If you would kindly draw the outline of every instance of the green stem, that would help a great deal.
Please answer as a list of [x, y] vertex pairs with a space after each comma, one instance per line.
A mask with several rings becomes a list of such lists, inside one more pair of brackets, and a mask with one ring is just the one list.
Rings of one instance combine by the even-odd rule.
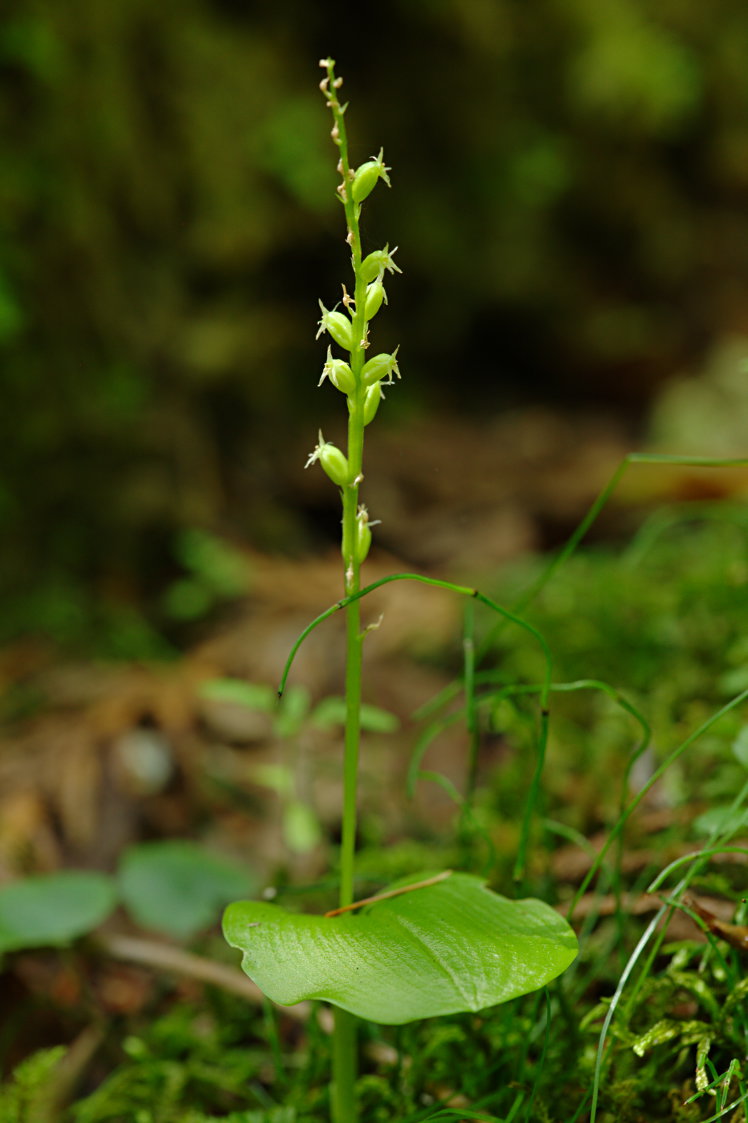
[[346, 708], [345, 741], [343, 771], [343, 805], [340, 862], [340, 879], [339, 904], [344, 907], [354, 900], [354, 873], [357, 809], [357, 781], [360, 735], [360, 714], [362, 667], [362, 642], [360, 622], [360, 602], [356, 600], [348, 604], [346, 611], [347, 648], [345, 686]]
[[466, 785], [465, 799], [462, 812], [462, 826], [464, 831], [473, 805], [477, 780], [479, 746], [480, 734], [477, 701], [475, 689], [475, 599], [471, 597], [465, 601], [463, 650], [464, 688], [466, 707], [466, 723], [469, 741], [468, 771]]
[[538, 739], [538, 755], [523, 819], [514, 871], [514, 879], [519, 882], [524, 875], [531, 823], [535, 814], [547, 744], [552, 667], [552, 657], [546, 641], [539, 631], [522, 618], [502, 607], [475, 588], [463, 586], [418, 574], [402, 573], [387, 576], [351, 594], [322, 613], [304, 629], [294, 644], [288, 657], [279, 688], [279, 694], [282, 695], [291, 665], [302, 642], [316, 627], [335, 612], [356, 602], [377, 588], [398, 580], [410, 580], [448, 590], [467, 597], [474, 598], [505, 619], [515, 624], [532, 635], [541, 647], [545, 664], [543, 679], [538, 691], [541, 709]]
[[503, 618], [517, 625], [534, 637], [542, 649], [546, 666], [542, 684], [540, 688], [541, 704], [547, 705], [552, 663], [550, 651], [546, 642], [536, 628], [514, 613], [499, 605], [473, 587], [469, 587], [415, 573], [397, 573], [378, 579], [349, 597], [345, 597], [328, 608], [307, 625], [299, 635], [290, 649], [278, 688], [279, 698], [283, 695], [290, 670], [300, 647], [306, 639], [321, 623], [348, 605], [350, 601], [361, 599], [377, 589], [395, 581], [408, 580], [451, 591], [459, 595], [471, 597], [484, 604]]
[[[356, 596], [360, 589], [360, 564], [355, 547], [357, 532], [358, 482], [343, 489], [343, 541], [347, 547], [343, 553], [345, 593], [349, 599], [345, 609], [346, 621], [346, 659], [345, 682], [346, 716], [344, 742], [342, 831], [341, 836], [339, 905], [343, 906], [353, 902], [357, 814], [357, 783], [360, 742], [360, 714], [362, 691], [363, 639], [361, 625], [360, 599]], [[352, 401], [349, 419], [348, 460], [356, 481], [361, 474], [363, 451], [363, 436], [362, 401]]]
[[575, 894], [567, 913], [567, 919], [571, 922], [575, 909], [598, 871], [611, 847], [623, 830], [625, 824], [652, 788], [672, 765], [689, 747], [715, 724], [718, 720], [748, 699], [748, 689], [739, 694], [713, 714], [672, 751], [668, 755], [651, 775], [644, 785], [629, 802], [618, 818], [610, 833]]
[[357, 1066], [356, 1049], [356, 1034], [357, 1020], [354, 1015], [340, 1008], [336, 1008], [335, 1013], [333, 1041], [333, 1066], [332, 1115], [335, 1123], [354, 1123], [358, 1117], [355, 1094], [355, 1078]]
[[[674, 906], [665, 902], [645, 930], [621, 975], [604, 1020], [598, 1043], [592, 1085], [591, 1109], [589, 1118], [590, 1123], [596, 1123], [598, 1102], [605, 1059], [605, 1044], [610, 1027], [621, 1003], [623, 992], [636, 966], [659, 927], [659, 931], [643, 968], [628, 1000], [628, 1009], [631, 1010], [646, 979], [651, 977], [651, 967], [665, 936], [667, 925], [660, 926], [659, 921]], [[695, 856], [685, 856], [684, 860], [694, 859], [691, 866], [671, 892], [671, 901], [677, 901], [706, 862], [719, 846], [719, 831], [714, 831], [702, 852]], [[746, 699], [748, 691], [744, 691], [700, 726], [670, 755], [647, 785], [647, 791], [669, 764], [721, 717]], [[651, 883], [646, 892], [653, 892], [662, 882], [666, 875], [680, 864], [674, 863]], [[736, 796], [731, 806], [734, 810], [741, 806], [748, 792], [748, 781]]]
[[[364, 401], [365, 390], [361, 378], [367, 329], [365, 312], [366, 284], [359, 274], [362, 258], [358, 207], [351, 197], [350, 186], [352, 180], [344, 115], [345, 107], [340, 104], [337, 93], [342, 80], [336, 79], [333, 59], [327, 59], [323, 64], [327, 72], [326, 95], [333, 117], [332, 137], [340, 152], [339, 170], [343, 179], [338, 193], [344, 206], [354, 274], [353, 344], [350, 353], [350, 365], [356, 384], [356, 390], [348, 396], [349, 417], [347, 455], [352, 481], [342, 491], [343, 519], [342, 543], [344, 592], [346, 597], [346, 661], [345, 682], [346, 714], [344, 744], [342, 828], [341, 832], [339, 906], [343, 907], [353, 902], [357, 821], [357, 786], [360, 743], [360, 724], [363, 642], [359, 594], [360, 586], [360, 559], [357, 547], [357, 519], [359, 508], [359, 485], [363, 477]], [[335, 1013], [333, 1060], [333, 1118], [336, 1123], [355, 1123], [357, 1116], [355, 1089], [357, 1069], [356, 1046], [356, 1017], [338, 1008]], [[350, 309], [348, 298], [344, 293], [344, 301]]]

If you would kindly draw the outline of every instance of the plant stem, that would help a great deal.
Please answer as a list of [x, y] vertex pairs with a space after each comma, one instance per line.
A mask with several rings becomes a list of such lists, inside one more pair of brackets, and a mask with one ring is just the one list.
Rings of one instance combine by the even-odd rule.
[[360, 601], [356, 600], [346, 607], [346, 634], [347, 638], [345, 683], [346, 709], [343, 773], [343, 794], [339, 902], [341, 907], [348, 905], [354, 900], [354, 870], [357, 812], [357, 780], [360, 736], [360, 717], [362, 662], [362, 642], [360, 620]]
[[479, 742], [480, 735], [475, 687], [475, 599], [471, 596], [465, 600], [463, 647], [463, 663], [466, 724], [469, 740], [468, 771], [462, 815], [463, 830], [471, 811], [476, 789], [478, 764]]
[[[347, 457], [353, 481], [342, 489], [344, 590], [346, 597], [357, 597], [346, 604], [346, 663], [345, 682], [346, 714], [344, 747], [342, 828], [341, 833], [339, 905], [344, 908], [353, 902], [357, 816], [357, 785], [360, 739], [363, 641], [360, 602], [356, 595], [360, 590], [360, 557], [356, 546], [359, 487], [362, 477], [364, 430], [364, 389], [361, 376], [364, 359], [366, 328], [366, 282], [359, 276], [362, 258], [358, 207], [351, 197], [351, 173], [343, 106], [339, 102], [337, 91], [342, 80], [335, 78], [333, 59], [326, 61], [328, 105], [334, 118], [332, 137], [339, 149], [342, 183], [339, 192], [344, 206], [355, 281], [352, 322], [353, 345], [350, 352], [350, 365], [357, 387], [348, 397], [349, 415]], [[333, 1056], [333, 1118], [336, 1123], [356, 1123], [355, 1085], [357, 1070], [356, 1045], [356, 1018], [347, 1011], [336, 1009]]]
[[356, 1026], [357, 1020], [354, 1015], [340, 1008], [336, 1008], [333, 1041], [333, 1068], [332, 1115], [335, 1123], [355, 1123], [357, 1116], [357, 1110], [355, 1094], [355, 1078], [357, 1066], [356, 1051]]
[[[357, 817], [357, 785], [360, 739], [360, 710], [361, 704], [363, 640], [361, 629], [360, 599], [355, 599], [346, 605], [346, 661], [345, 684], [346, 712], [344, 747], [342, 829], [341, 834], [339, 904], [343, 907], [353, 903]], [[336, 1123], [354, 1123], [357, 1117], [355, 1100], [356, 1060], [356, 1017], [338, 1007], [335, 1012], [333, 1060], [333, 1118]], [[344, 489], [343, 500], [344, 541], [352, 545], [356, 540], [356, 515], [358, 503], [358, 483]], [[358, 465], [355, 475], [360, 475], [363, 443], [363, 423], [361, 419], [356, 431], [356, 414], [361, 418], [361, 410], [354, 407], [350, 414], [348, 451], [349, 463]], [[352, 546], [344, 555], [344, 588], [348, 596], [358, 593], [360, 588], [360, 565]]]

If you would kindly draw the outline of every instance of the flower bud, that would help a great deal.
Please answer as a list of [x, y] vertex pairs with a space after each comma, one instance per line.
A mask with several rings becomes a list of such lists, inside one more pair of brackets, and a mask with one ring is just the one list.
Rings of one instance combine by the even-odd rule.
[[361, 519], [360, 513], [357, 522], [356, 544], [355, 547], [357, 561], [361, 563], [365, 560], [369, 552], [372, 539], [372, 533], [367, 518]]
[[383, 149], [380, 149], [379, 156], [364, 163], [355, 171], [351, 191], [352, 199], [357, 203], [363, 202], [371, 192], [380, 178], [384, 180], [387, 186], [391, 186], [388, 174], [389, 168], [384, 165], [383, 158]]
[[373, 318], [380, 308], [383, 302], [387, 302], [386, 293], [381, 279], [376, 279], [367, 286], [365, 304], [365, 317], [367, 321]]
[[332, 357], [331, 349], [328, 347], [327, 357], [318, 386], [328, 377], [333, 385], [348, 396], [354, 392], [356, 384], [351, 368], [343, 359], [336, 359]]
[[323, 469], [332, 481], [342, 487], [348, 483], [350, 478], [350, 472], [347, 459], [340, 449], [327, 442], [320, 451], [320, 463]]
[[320, 306], [322, 313], [316, 338], [326, 330], [336, 342], [345, 349], [351, 351], [353, 347], [353, 336], [351, 320], [344, 314], [334, 310], [328, 311], [320, 301]]
[[398, 346], [393, 353], [381, 353], [373, 357], [364, 364], [362, 371], [362, 381], [364, 386], [369, 387], [383, 379], [387, 379], [391, 384], [393, 372], [399, 378], [401, 377], [397, 360]]
[[363, 414], [363, 421], [364, 425], [368, 425], [374, 418], [378, 409], [382, 397], [381, 382], [375, 382], [366, 392], [364, 399]]
[[350, 481], [350, 470], [347, 458], [337, 446], [325, 441], [320, 430], [318, 444], [308, 458], [305, 469], [318, 460], [329, 478], [340, 487], [346, 486]]
[[[359, 564], [363, 562], [367, 556], [371, 545], [372, 535], [367, 509], [364, 505], [360, 505], [356, 513], [355, 526], [355, 534], [353, 548], [354, 558]], [[346, 561], [351, 553], [350, 540], [344, 529], [341, 551]]]
[[397, 246], [390, 252], [387, 244], [383, 250], [376, 250], [369, 254], [363, 261], [360, 268], [360, 275], [363, 280], [368, 283], [382, 277], [385, 270], [392, 272], [402, 272], [393, 261], [393, 256], [397, 249]]

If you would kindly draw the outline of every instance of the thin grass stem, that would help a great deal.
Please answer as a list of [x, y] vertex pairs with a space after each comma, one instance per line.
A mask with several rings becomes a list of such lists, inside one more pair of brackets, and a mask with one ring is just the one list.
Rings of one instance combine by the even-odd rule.
[[359, 590], [353, 592], [323, 612], [303, 630], [291, 649], [282, 676], [278, 694], [282, 695], [292, 663], [301, 644], [316, 627], [335, 612], [350, 605], [379, 588], [394, 581], [409, 580], [447, 590], [477, 600], [505, 619], [528, 632], [541, 647], [545, 668], [542, 683], [539, 688], [541, 710], [537, 743], [537, 756], [521, 826], [518, 848], [513, 874], [515, 881], [521, 881], [525, 871], [531, 824], [536, 812], [548, 738], [549, 716], [549, 698], [551, 689], [552, 657], [546, 641], [537, 629], [515, 613], [498, 604], [475, 588], [463, 586], [439, 579], [411, 573], [399, 573], [384, 577]]
[[[668, 911], [672, 911], [673, 905], [665, 903], [657, 912], [645, 930], [621, 975], [602, 1027], [598, 1044], [593, 1082], [593, 1090], [590, 1123], [595, 1123], [599, 1093], [601, 1083], [605, 1044], [610, 1027], [619, 1007], [624, 990], [638, 962], [655, 932], [660, 921]], [[671, 754], [656, 773], [660, 775], [679, 755], [722, 716], [733, 708], [748, 696], [748, 691], [744, 691], [704, 723]], [[672, 896], [677, 897], [686, 889], [701, 865], [716, 848], [717, 836], [716, 832], [707, 847], [695, 856], [690, 856], [692, 861], [691, 868], [675, 887]], [[664, 926], [654, 946], [649, 949], [647, 960], [627, 1001], [627, 1009], [631, 1009], [656, 957], [665, 932]], [[748, 780], [733, 801], [732, 807], [738, 807], [748, 795]], [[661, 884], [663, 878], [661, 874], [650, 886], [650, 891]], [[647, 791], [654, 781], [654, 776], [646, 786]], [[640, 799], [643, 793], [639, 793], [636, 802]]]
[[672, 466], [706, 468], [735, 467], [748, 467], [748, 458], [721, 458], [633, 452], [626, 455], [615, 469], [607, 484], [593, 502], [586, 514], [566, 543], [545, 568], [537, 579], [522, 596], [514, 607], [518, 611], [522, 611], [537, 595], [561, 565], [571, 556], [594, 523], [630, 466], [636, 464], [660, 465], [667, 464]]
[[[608, 482], [592, 503], [587, 512], [567, 541], [513, 605], [513, 611], [522, 613], [542, 590], [560, 567], [575, 551], [599, 516], [611, 496], [615, 491], [629, 467], [635, 464], [664, 465], [701, 468], [748, 467], [748, 458], [721, 458], [633, 452], [625, 456], [617, 466]], [[497, 626], [486, 635], [478, 651], [479, 659], [490, 649], [501, 626]]]
[[464, 605], [463, 664], [464, 690], [466, 705], [466, 724], [469, 740], [469, 749], [467, 779], [465, 796], [467, 809], [473, 799], [477, 776], [479, 727], [475, 688], [475, 607], [474, 598], [468, 598]]
[[600, 868], [610, 848], [619, 836], [628, 820], [648, 793], [677, 759], [721, 718], [733, 710], [748, 698], [748, 690], [744, 690], [707, 719], [670, 753], [656, 770], [652, 774], [647, 782], [630, 801], [612, 828], [603, 846], [579, 887], [570, 905], [567, 918], [570, 922], [576, 907]]

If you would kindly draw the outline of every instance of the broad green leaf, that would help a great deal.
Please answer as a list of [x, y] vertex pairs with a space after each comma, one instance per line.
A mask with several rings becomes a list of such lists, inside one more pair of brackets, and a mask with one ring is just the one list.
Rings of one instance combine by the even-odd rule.
[[730, 806], [718, 806], [709, 809], [698, 816], [694, 821], [693, 826], [696, 831], [704, 836], [719, 835], [734, 835], [748, 826], [748, 808], [734, 808]]
[[224, 915], [224, 934], [229, 944], [243, 951], [243, 969], [273, 1001], [285, 1006], [307, 999], [324, 999], [366, 1019], [386, 1024], [400, 1024], [422, 1018], [464, 1011], [477, 1011], [537, 989], [556, 977], [572, 962], [578, 952], [575, 934], [559, 914], [540, 900], [511, 901], [490, 891], [481, 878], [456, 872], [444, 880], [335, 917], [292, 914], [270, 903], [242, 901], [229, 906]]
[[[344, 697], [332, 696], [322, 700], [315, 708], [311, 716], [311, 723], [320, 728], [327, 728], [337, 725], [344, 725], [346, 720], [346, 705]], [[389, 733], [396, 731], [399, 727], [400, 723], [396, 715], [379, 707], [364, 703], [361, 707], [360, 714], [361, 728], [368, 732]]]
[[116, 893], [112, 879], [101, 873], [75, 871], [62, 871], [57, 873], [32, 877], [4, 886], [0, 891], [0, 954], [14, 949], [65, 944], [90, 931], [103, 921], [115, 907]]
[[290, 799], [286, 805], [283, 815], [283, 836], [290, 850], [298, 854], [306, 854], [321, 842], [322, 832], [319, 820], [310, 806], [300, 800]]
[[290, 797], [294, 787], [294, 773], [288, 765], [280, 763], [262, 762], [248, 769], [247, 774], [254, 781], [270, 789], [283, 797]]
[[293, 737], [299, 733], [308, 714], [310, 703], [310, 696], [308, 690], [302, 686], [292, 686], [286, 690], [280, 702], [280, 708], [275, 720], [275, 733], [282, 738]]
[[268, 685], [251, 683], [238, 679], [225, 678], [206, 681], [200, 688], [200, 694], [205, 698], [212, 701], [229, 703], [264, 712], [274, 712], [277, 708], [278, 700], [276, 691]]
[[240, 596], [246, 592], [251, 582], [252, 568], [247, 558], [239, 551], [217, 536], [197, 528], [185, 529], [178, 537], [175, 551], [185, 568], [202, 581], [213, 594], [224, 597]]
[[254, 888], [250, 872], [225, 858], [211, 853], [202, 847], [189, 841], [170, 840], [134, 845], [126, 851], [120, 864], [119, 877], [122, 899], [135, 920], [144, 927], [166, 933], [180, 939], [187, 939], [216, 922], [224, 904], [240, 893], [246, 893]]
[[391, 733], [397, 731], [400, 726], [399, 718], [391, 712], [370, 704], [364, 703], [361, 707], [360, 714], [361, 728], [367, 732], [382, 733]]

